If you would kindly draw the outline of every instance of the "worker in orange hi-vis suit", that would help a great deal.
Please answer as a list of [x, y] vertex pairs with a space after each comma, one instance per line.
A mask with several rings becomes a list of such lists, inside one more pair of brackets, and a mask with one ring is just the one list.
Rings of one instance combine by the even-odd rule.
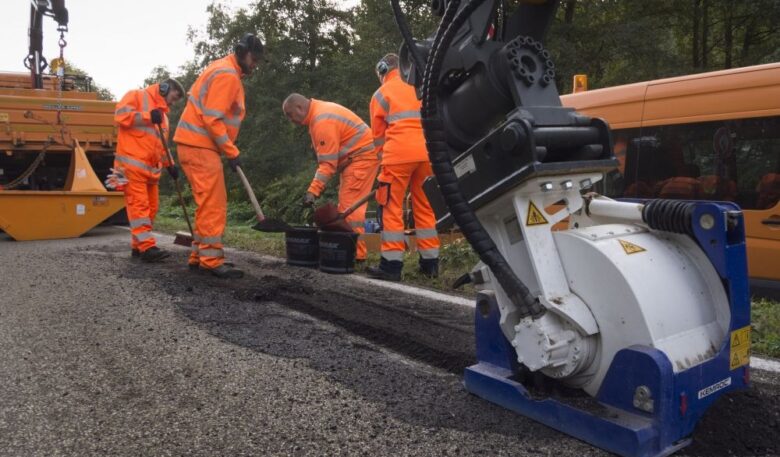
[[234, 173], [240, 165], [240, 153], [235, 143], [241, 123], [245, 116], [245, 97], [241, 78], [252, 73], [263, 57], [263, 43], [254, 34], [245, 34], [235, 46], [234, 53], [213, 62], [204, 70], [190, 89], [187, 103], [177, 127], [174, 140], [177, 144], [179, 162], [190, 183], [196, 205], [192, 250], [188, 264], [193, 271], [207, 271], [220, 278], [243, 278], [243, 271], [225, 264], [222, 238], [227, 220], [227, 196], [220, 154], [224, 154]]
[[[185, 94], [181, 84], [171, 78], [160, 83], [141, 89], [129, 91], [117, 104], [114, 119], [119, 128], [112, 183], [122, 181], [116, 190], [123, 190], [128, 218], [131, 231], [131, 251], [133, 257], [138, 257], [145, 262], [158, 262], [170, 254], [158, 248], [152, 232], [153, 224], [158, 208], [158, 184], [162, 167], [165, 167], [173, 179], [178, 179], [178, 171], [174, 164], [169, 162], [162, 141], [168, 141], [168, 116], [169, 106], [181, 100]], [[160, 138], [158, 126], [162, 127], [164, 139]]]
[[370, 103], [371, 126], [375, 144], [378, 148], [381, 159], [381, 167], [378, 179], [379, 183], [376, 199], [382, 208], [381, 257], [379, 266], [366, 269], [368, 275], [373, 278], [397, 281], [401, 279], [405, 246], [403, 214], [403, 201], [408, 187], [411, 197], [420, 270], [425, 276], [434, 277], [438, 275], [438, 259], [440, 243], [436, 227], [436, 218], [422, 187], [424, 180], [433, 174], [428, 157], [420, 116], [421, 102], [416, 98], [415, 89], [400, 78], [397, 54], [388, 54], [380, 60], [375, 69], [382, 85], [375, 93]]
[[[367, 125], [353, 112], [339, 104], [312, 99], [294, 92], [285, 99], [282, 108], [289, 120], [295, 124], [308, 126], [313, 146], [317, 156], [318, 166], [314, 177], [303, 199], [304, 205], [312, 205], [317, 197], [321, 195], [327, 184], [337, 173], [341, 173], [339, 192], [338, 210], [342, 212], [362, 198], [370, 193], [378, 171], [379, 163], [371, 132]], [[345, 218], [356, 233], [364, 234], [366, 203]], [[356, 248], [356, 260], [364, 261], [367, 253], [365, 241], [359, 240]]]

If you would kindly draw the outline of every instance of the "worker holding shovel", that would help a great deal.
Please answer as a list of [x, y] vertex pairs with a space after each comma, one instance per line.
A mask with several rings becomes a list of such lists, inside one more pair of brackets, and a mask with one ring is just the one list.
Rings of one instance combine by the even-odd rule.
[[168, 132], [168, 108], [183, 98], [184, 90], [181, 84], [173, 79], [168, 79], [160, 83], [141, 89], [129, 91], [117, 104], [114, 119], [119, 128], [113, 172], [107, 181], [109, 187], [123, 191], [131, 233], [131, 251], [133, 257], [138, 257], [145, 262], [157, 262], [167, 257], [168, 253], [157, 247], [152, 231], [152, 225], [158, 209], [159, 195], [158, 184], [162, 167], [165, 167], [172, 178], [178, 179], [178, 170], [168, 157], [160, 138], [160, 131]]
[[[340, 180], [338, 210], [343, 212], [370, 193], [379, 168], [379, 162], [371, 131], [365, 123], [353, 112], [339, 104], [308, 98], [294, 92], [286, 98], [282, 107], [285, 114], [291, 122], [308, 127], [314, 149], [317, 155], [318, 167], [314, 177], [303, 199], [304, 204], [312, 205], [317, 197], [322, 194], [327, 184], [337, 173], [341, 173]], [[345, 220], [356, 233], [363, 233], [367, 205], [364, 203], [345, 216]], [[359, 239], [356, 249], [356, 261], [364, 261], [367, 253], [365, 242]]]
[[245, 116], [245, 94], [241, 79], [251, 74], [263, 58], [264, 49], [261, 40], [252, 34], [245, 34], [234, 47], [234, 53], [213, 62], [202, 72], [189, 91], [188, 101], [178, 124], [174, 140], [178, 146], [179, 160], [191, 186], [196, 206], [192, 249], [188, 263], [193, 271], [206, 271], [220, 278], [235, 279], [243, 277], [243, 271], [225, 264], [222, 237], [227, 223], [227, 196], [221, 159], [221, 155], [225, 156], [231, 169], [237, 173], [241, 172], [240, 152], [235, 143], [242, 122]]

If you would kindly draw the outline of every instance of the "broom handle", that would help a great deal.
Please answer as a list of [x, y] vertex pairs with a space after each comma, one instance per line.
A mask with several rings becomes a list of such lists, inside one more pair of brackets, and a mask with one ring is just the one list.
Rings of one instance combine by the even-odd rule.
[[354, 212], [358, 208], [364, 204], [371, 198], [374, 196], [377, 190], [374, 189], [351, 206], [346, 209], [342, 214], [341, 212], [340, 218], [345, 218]]
[[[192, 235], [194, 234], [187, 211], [185, 203], [182, 194], [181, 185], [178, 179], [174, 179], [175, 186], [178, 196], [179, 202], [182, 208], [185, 220], [187, 224], [190, 234]], [[158, 132], [159, 136], [164, 148], [169, 163], [173, 166], [174, 164], [173, 159], [164, 136], [161, 125], [157, 123]]]
[[247, 179], [240, 166], [236, 166], [236, 171], [243, 184], [244, 187], [250, 199], [252, 205], [256, 213], [257, 218], [259, 222], [261, 222], [266, 219], [258, 202], [250, 184]]

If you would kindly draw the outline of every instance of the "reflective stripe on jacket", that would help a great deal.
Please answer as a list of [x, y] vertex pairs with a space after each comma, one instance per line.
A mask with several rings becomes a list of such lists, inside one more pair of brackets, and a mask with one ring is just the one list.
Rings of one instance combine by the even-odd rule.
[[122, 156], [131, 158], [150, 169], [156, 169], [160, 167], [169, 165], [157, 128], [151, 121], [151, 110], [156, 109], [163, 111], [163, 135], [167, 142], [169, 129], [167, 113], [169, 109], [165, 100], [159, 93], [159, 85], [155, 84], [143, 89], [129, 91], [116, 105], [114, 120], [119, 127], [116, 152], [117, 156]]
[[241, 123], [245, 115], [245, 96], [241, 78], [241, 70], [235, 55], [231, 54], [210, 64], [197, 79], [188, 93], [187, 103], [178, 124], [174, 138], [175, 142], [191, 146], [205, 148], [224, 153], [227, 158], [235, 158], [240, 154], [235, 144]]
[[376, 91], [371, 100], [370, 105], [371, 126], [375, 145], [379, 148], [379, 153], [383, 165], [414, 162], [429, 161], [423, 133], [420, 114], [421, 102], [417, 99], [414, 87], [404, 82], [400, 77], [398, 70], [394, 69], [387, 74], [381, 87]]
[[352, 160], [376, 160], [376, 152], [369, 127], [355, 113], [339, 104], [312, 99], [308, 114], [303, 123], [308, 125], [313, 147], [317, 154], [318, 168], [308, 190], [315, 195], [320, 195], [328, 182]]

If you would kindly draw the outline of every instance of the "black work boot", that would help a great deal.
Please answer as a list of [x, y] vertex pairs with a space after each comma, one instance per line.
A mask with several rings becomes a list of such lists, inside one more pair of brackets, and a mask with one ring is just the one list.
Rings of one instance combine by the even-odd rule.
[[401, 280], [401, 273], [403, 266], [403, 261], [389, 261], [381, 257], [380, 263], [378, 267], [367, 267], [366, 272], [367, 276], [371, 278], [397, 282]]
[[238, 279], [243, 277], [245, 273], [241, 270], [224, 264], [212, 269], [205, 269], [210, 273], [215, 276], [222, 279]]
[[[204, 268], [200, 268], [200, 267], [199, 263], [188, 263], [188, 269], [192, 272], [196, 272], [209, 271], [209, 269]], [[230, 262], [224, 262], [223, 265], [229, 267], [235, 267], [234, 263]]]
[[438, 275], [439, 258], [431, 259], [425, 259], [421, 257], [419, 260], [419, 271], [425, 276], [429, 278], [437, 278]]
[[168, 257], [170, 253], [162, 250], [155, 246], [153, 246], [140, 254], [140, 257], [143, 262], [150, 263], [159, 262]]

